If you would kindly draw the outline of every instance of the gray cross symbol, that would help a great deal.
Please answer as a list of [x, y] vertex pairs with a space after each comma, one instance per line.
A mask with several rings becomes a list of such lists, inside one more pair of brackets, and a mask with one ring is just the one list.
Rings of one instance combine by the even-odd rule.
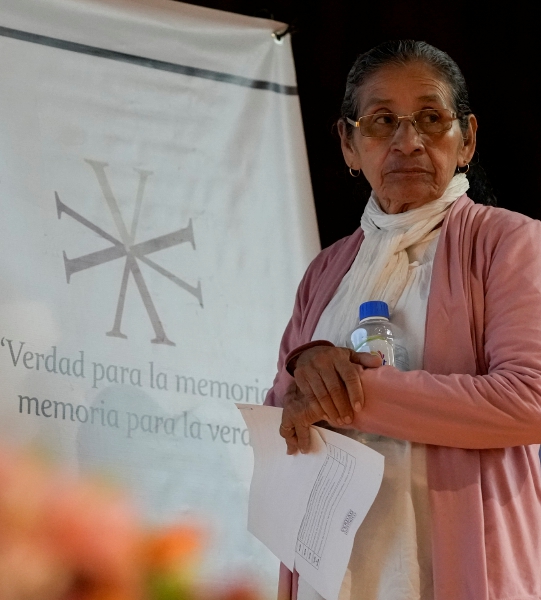
[[195, 251], [195, 245], [191, 218], [187, 227], [143, 242], [134, 243], [147, 179], [153, 173], [144, 170], [134, 169], [139, 175], [139, 180], [134, 213], [130, 231], [126, 227], [105, 172], [108, 163], [86, 159], [85, 161], [91, 166], [96, 176], [106, 202], [110, 210], [118, 232], [120, 240], [109, 234], [63, 203], [55, 191], [58, 219], [64, 213], [111, 243], [111, 247], [75, 258], [70, 260], [63, 251], [67, 283], [74, 273], [121, 258], [126, 257], [113, 328], [105, 335], [127, 339], [126, 335], [121, 332], [121, 324], [129, 276], [131, 272], [142, 299], [155, 333], [152, 343], [175, 346], [167, 337], [138, 263], [139, 260], [197, 298], [202, 308], [203, 302], [200, 281], [196, 287], [190, 285], [148, 258], [148, 254], [189, 241]]

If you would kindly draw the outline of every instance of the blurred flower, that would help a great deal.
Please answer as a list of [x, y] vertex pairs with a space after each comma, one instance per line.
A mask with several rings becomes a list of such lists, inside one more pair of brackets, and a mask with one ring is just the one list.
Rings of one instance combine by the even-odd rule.
[[0, 598], [6, 600], [138, 600], [142, 597], [140, 558], [141, 537], [134, 514], [127, 500], [116, 492], [95, 484], [78, 482], [64, 473], [54, 471], [33, 458], [19, 456], [6, 452], [0, 452]]
[[77, 479], [34, 458], [0, 450], [0, 600], [261, 600], [255, 587], [245, 582], [224, 584], [217, 586], [204, 585], [198, 578], [207, 539], [202, 527], [191, 521], [156, 530], [145, 531], [126, 497], [102, 484]]
[[180, 524], [169, 528], [149, 533], [144, 545], [145, 551], [145, 562], [148, 566], [148, 583], [151, 593], [151, 597], [160, 600], [189, 600], [197, 597], [197, 590], [196, 581], [198, 569], [201, 563], [204, 541], [201, 529], [193, 524]]

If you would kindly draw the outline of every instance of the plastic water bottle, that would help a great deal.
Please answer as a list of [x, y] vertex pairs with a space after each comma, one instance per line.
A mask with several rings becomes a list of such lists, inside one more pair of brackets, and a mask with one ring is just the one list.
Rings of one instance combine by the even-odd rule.
[[383, 365], [395, 366], [395, 344], [393, 332], [389, 319], [389, 309], [387, 303], [380, 301], [369, 301], [361, 304], [359, 308], [359, 323], [350, 336], [347, 342], [347, 346], [357, 352], [366, 352], [380, 356]]

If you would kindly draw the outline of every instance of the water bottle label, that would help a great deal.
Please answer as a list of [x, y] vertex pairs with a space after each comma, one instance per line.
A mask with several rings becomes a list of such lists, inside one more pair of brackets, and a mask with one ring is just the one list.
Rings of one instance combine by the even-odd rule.
[[394, 358], [395, 356], [395, 365], [399, 370], [404, 372], [409, 371], [410, 367], [409, 366], [409, 355], [407, 350], [404, 346], [397, 344], [395, 339]]
[[395, 362], [394, 351], [393, 345], [389, 341], [382, 337], [376, 336], [364, 338], [364, 343], [358, 348], [354, 348], [358, 352], [367, 352], [379, 356], [382, 360], [382, 365], [387, 365], [394, 366]]

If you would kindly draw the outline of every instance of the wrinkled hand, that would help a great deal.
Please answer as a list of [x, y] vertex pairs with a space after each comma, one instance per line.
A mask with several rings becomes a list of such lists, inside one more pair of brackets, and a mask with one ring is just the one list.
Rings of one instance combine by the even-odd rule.
[[[295, 382], [312, 412], [322, 414], [319, 418], [340, 426], [348, 425], [352, 423], [355, 411], [360, 411], [364, 402], [364, 397], [360, 377], [363, 368], [375, 368], [381, 366], [381, 358], [367, 353], [359, 353], [346, 348], [323, 346], [316, 346], [306, 350], [297, 358], [294, 368]], [[319, 404], [320, 409], [316, 409], [315, 404]]]
[[299, 450], [303, 453], [309, 452], [310, 446], [310, 425], [324, 419], [325, 415], [320, 405], [317, 401], [310, 402], [302, 393], [295, 382], [292, 382], [289, 387], [283, 399], [283, 404], [282, 421], [279, 431], [281, 436], [285, 439], [287, 446], [287, 454], [294, 454]]

